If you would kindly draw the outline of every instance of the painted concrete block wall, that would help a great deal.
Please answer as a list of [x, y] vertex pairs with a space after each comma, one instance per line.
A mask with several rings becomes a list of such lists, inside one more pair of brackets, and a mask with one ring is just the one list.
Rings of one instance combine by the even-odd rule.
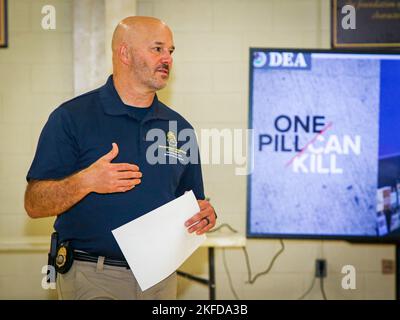
[[[22, 237], [50, 235], [54, 218], [32, 220], [27, 216], [23, 207], [23, 200], [26, 183], [25, 176], [32, 160], [40, 132], [51, 111], [63, 101], [72, 97], [73, 90], [72, 19], [72, 1], [67, 0], [44, 1], [40, 0], [8, 0], [9, 34], [9, 47], [0, 51], [0, 204], [0, 239], [18, 239]], [[41, 286], [41, 267], [47, 263], [47, 252], [0, 252], [0, 299], [42, 299], [55, 298], [55, 292], [43, 290]], [[52, 4], [56, 9], [56, 30], [42, 30], [41, 21], [44, 16], [41, 12], [43, 5]]]

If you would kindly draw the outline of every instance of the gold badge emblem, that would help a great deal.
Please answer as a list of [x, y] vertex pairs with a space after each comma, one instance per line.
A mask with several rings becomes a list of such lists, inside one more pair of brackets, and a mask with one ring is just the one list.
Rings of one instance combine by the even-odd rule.
[[67, 258], [67, 251], [65, 247], [60, 247], [57, 253], [56, 262], [57, 267], [60, 268], [64, 266], [66, 262]]
[[177, 140], [175, 135], [172, 131], [168, 131], [167, 135], [166, 136], [168, 145], [172, 147], [176, 147], [177, 145]]

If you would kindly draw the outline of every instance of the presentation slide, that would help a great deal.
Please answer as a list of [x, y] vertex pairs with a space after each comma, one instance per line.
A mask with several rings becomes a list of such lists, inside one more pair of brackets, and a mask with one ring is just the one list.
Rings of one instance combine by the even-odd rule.
[[249, 125], [253, 130], [253, 170], [248, 180], [248, 207], [247, 234], [251, 237], [279, 237], [320, 238], [374, 237], [385, 236], [399, 229], [400, 163], [400, 55], [387, 54], [292, 51], [272, 49], [250, 49], [250, 106]]

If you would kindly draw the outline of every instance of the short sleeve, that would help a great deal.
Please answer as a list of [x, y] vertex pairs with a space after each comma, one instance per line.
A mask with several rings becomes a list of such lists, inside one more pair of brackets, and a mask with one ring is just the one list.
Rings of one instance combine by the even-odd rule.
[[[189, 131], [182, 135], [186, 137], [185, 144], [181, 148], [188, 152], [188, 156], [189, 162], [185, 165], [186, 167], [181, 177], [176, 191], [175, 196], [178, 197], [182, 195], [187, 191], [192, 190], [197, 200], [203, 200], [205, 199], [201, 165], [201, 161], [200, 157], [199, 148], [196, 135], [193, 128], [189, 123], [189, 128], [185, 129], [189, 129]], [[190, 156], [192, 152], [196, 153], [194, 159]], [[188, 148], [187, 150], [184, 148]]]
[[200, 160], [200, 156], [198, 156], [198, 163], [189, 163], [180, 180], [180, 182], [176, 192], [176, 196], [178, 197], [182, 195], [187, 191], [193, 190], [194, 194], [198, 200], [203, 200], [205, 199], [203, 182], [201, 166]]
[[33, 161], [26, 177], [27, 181], [34, 179], [38, 180], [55, 179], [61, 179], [75, 172], [79, 151], [76, 139], [76, 135], [72, 119], [69, 111], [65, 108], [59, 107], [51, 114], [40, 135], [36, 152]]

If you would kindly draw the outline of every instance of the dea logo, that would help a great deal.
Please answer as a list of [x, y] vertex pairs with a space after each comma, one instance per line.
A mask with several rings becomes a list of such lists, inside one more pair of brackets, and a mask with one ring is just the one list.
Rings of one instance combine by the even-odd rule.
[[172, 147], [176, 147], [177, 145], [177, 140], [175, 135], [172, 131], [168, 131], [166, 136], [168, 145]]
[[260, 68], [264, 66], [267, 62], [267, 55], [263, 52], [257, 51], [259, 52], [254, 52], [253, 57], [253, 66], [256, 68]]

